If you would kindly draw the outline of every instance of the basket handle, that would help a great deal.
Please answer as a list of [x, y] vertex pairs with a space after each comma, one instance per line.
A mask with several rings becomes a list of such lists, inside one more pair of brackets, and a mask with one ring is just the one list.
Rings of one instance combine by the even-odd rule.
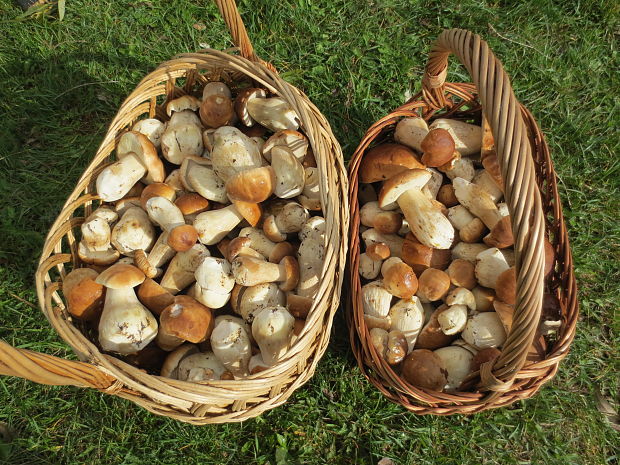
[[241, 56], [253, 62], [259, 63], [267, 67], [272, 71], [276, 71], [272, 64], [264, 61], [257, 56], [251, 43], [244, 24], [237, 7], [235, 0], [215, 0], [216, 3], [232, 36], [233, 42], [240, 51]]
[[465, 67], [471, 76], [479, 94], [482, 110], [490, 125], [495, 142], [497, 155], [505, 185], [505, 197], [510, 213], [515, 244], [517, 279], [517, 293], [512, 326], [500, 357], [492, 367], [490, 362], [481, 367], [481, 389], [496, 391], [496, 395], [509, 389], [517, 374], [524, 364], [538, 327], [541, 311], [544, 280], [544, 256], [543, 241], [545, 228], [540, 193], [537, 186], [531, 147], [519, 104], [515, 96], [508, 76], [486, 42], [477, 35], [461, 29], [450, 29], [442, 32], [432, 47], [423, 77], [423, 98], [431, 108], [440, 109], [448, 104], [444, 87], [448, 66], [448, 57], [452, 52]]
[[13, 347], [4, 341], [0, 339], [0, 375], [16, 376], [30, 380], [40, 384], [55, 385], [71, 385], [81, 387], [88, 387], [103, 390], [116, 387], [116, 379], [102, 372], [95, 366], [87, 363], [68, 360], [50, 355]]

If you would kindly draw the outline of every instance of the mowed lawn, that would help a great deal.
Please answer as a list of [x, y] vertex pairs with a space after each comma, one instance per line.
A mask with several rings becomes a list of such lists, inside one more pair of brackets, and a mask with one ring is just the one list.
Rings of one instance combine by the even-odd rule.
[[[350, 350], [342, 311], [337, 314], [329, 348], [312, 381], [295, 393], [286, 405], [242, 424], [196, 427], [153, 415], [127, 401], [79, 388], [41, 386], [19, 379], [0, 377], [0, 421], [8, 424], [16, 436], [11, 444], [0, 444], [0, 464], [244, 464], [248, 463], [375, 464], [385, 456], [400, 464], [611, 464], [620, 462], [620, 438], [597, 408], [596, 391], [618, 406], [620, 385], [620, 252], [620, 151], [619, 4], [612, 0], [553, 1], [547, 0], [499, 1], [468, 0], [422, 1], [386, 0], [241, 0], [241, 11], [259, 55], [271, 61], [285, 79], [304, 90], [328, 118], [348, 158], [367, 127], [418, 90], [429, 45], [444, 27], [463, 27], [483, 35], [506, 67], [518, 97], [535, 114], [551, 146], [571, 241], [580, 292], [581, 315], [575, 344], [554, 380], [531, 399], [497, 411], [445, 418], [414, 416], [384, 399], [359, 373]], [[37, 306], [33, 277], [46, 232], [101, 140], [118, 106], [145, 74], [176, 53], [193, 51], [206, 45], [223, 50], [232, 44], [215, 6], [210, 1], [152, 0], [67, 0], [64, 21], [54, 12], [48, 17], [26, 18], [12, 0], [0, 0], [0, 337], [13, 345], [71, 358], [75, 356], [49, 326]], [[451, 80], [469, 80], [463, 68], [453, 65]]]

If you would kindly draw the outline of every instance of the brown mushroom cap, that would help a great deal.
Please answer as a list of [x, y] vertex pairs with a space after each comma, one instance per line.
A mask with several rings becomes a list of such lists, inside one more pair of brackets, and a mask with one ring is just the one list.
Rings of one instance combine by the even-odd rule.
[[195, 343], [201, 342], [209, 338], [214, 326], [214, 319], [211, 310], [194, 299], [186, 295], [179, 295], [174, 298], [174, 302], [163, 310], [160, 316], [160, 324], [159, 331], [167, 336], [172, 336], [184, 340]]
[[67, 274], [63, 281], [63, 293], [67, 301], [67, 305], [69, 313], [80, 320], [89, 321], [96, 320], [102, 312], [105, 299], [105, 289], [103, 285], [95, 282], [98, 273], [94, 270], [87, 268], [80, 268], [74, 270]]
[[98, 275], [95, 281], [110, 289], [122, 289], [130, 287], [134, 287], [142, 283], [145, 279], [144, 273], [134, 266], [128, 264], [118, 263], [111, 266]]
[[420, 275], [418, 291], [420, 293], [430, 301], [436, 301], [441, 299], [448, 291], [450, 287], [450, 277], [443, 271], [432, 268], [428, 268]]
[[501, 351], [496, 348], [489, 347], [481, 350], [476, 353], [473, 358], [471, 362], [471, 372], [479, 371], [482, 364], [489, 362], [494, 362], [501, 355]]
[[253, 126], [255, 123], [254, 119], [250, 116], [247, 107], [248, 101], [254, 98], [264, 98], [268, 95], [264, 89], [256, 88], [250, 88], [239, 91], [234, 103], [234, 108], [237, 115], [243, 124], [249, 127]]
[[493, 305], [495, 312], [498, 316], [504, 328], [506, 333], [509, 333], [511, 329], [514, 311], [514, 306], [505, 303], [497, 299], [493, 300]]
[[116, 148], [117, 154], [117, 158], [120, 159], [124, 156], [131, 153], [136, 154], [147, 171], [145, 175], [146, 182], [152, 183], [164, 181], [165, 175], [165, 169], [162, 161], [159, 157], [156, 148], [150, 140], [144, 135], [136, 131], [128, 131], [122, 135]]
[[382, 242], [377, 243], [373, 243], [369, 245], [366, 249], [366, 254], [373, 260], [384, 260], [390, 257], [390, 250], [388, 246]]
[[449, 344], [456, 338], [456, 335], [446, 335], [442, 330], [437, 317], [443, 311], [449, 308], [447, 305], [442, 305], [433, 312], [429, 320], [420, 332], [416, 341], [415, 348], [434, 350]]
[[404, 359], [407, 354], [408, 348], [408, 344], [405, 336], [401, 330], [393, 330], [388, 333], [387, 346], [385, 354], [385, 359], [391, 366], [399, 363]]
[[369, 150], [363, 157], [359, 170], [361, 183], [370, 183], [385, 180], [405, 170], [415, 168], [424, 169], [425, 167], [418, 159], [414, 151], [401, 144], [388, 143], [379, 145]]
[[504, 185], [503, 180], [501, 176], [501, 170], [495, 151], [492, 151], [486, 155], [482, 157], [481, 161], [484, 168], [491, 175], [493, 179], [501, 190], [504, 191]]
[[313, 298], [296, 295], [297, 294], [287, 293], [287, 308], [290, 313], [296, 318], [305, 319], [307, 316], [311, 308], [314, 301]]
[[458, 205], [459, 203], [454, 192], [454, 188], [452, 184], [445, 184], [440, 187], [437, 196], [436, 200], [440, 202], [448, 208]]
[[192, 215], [200, 213], [208, 210], [210, 204], [208, 200], [200, 195], [196, 193], [186, 193], [176, 199], [175, 204], [180, 210], [184, 216]]
[[484, 243], [491, 247], [504, 248], [511, 247], [514, 243], [514, 238], [512, 233], [511, 220], [510, 216], [506, 216], [499, 220], [488, 235], [484, 237]]
[[173, 202], [176, 196], [176, 192], [173, 188], [163, 182], [159, 182], [150, 184], [143, 189], [140, 196], [140, 205], [144, 211], [146, 209], [146, 205], [147, 201], [151, 198], [160, 196], [165, 198]]
[[186, 225], [180, 225], [172, 229], [168, 235], [167, 244], [173, 249], [178, 252], [185, 252], [192, 248], [197, 242], [199, 234], [195, 227], [192, 225], [184, 224]]
[[445, 164], [452, 160], [455, 149], [455, 144], [454, 140], [448, 131], [442, 128], [435, 128], [428, 132], [428, 133], [421, 142], [421, 147], [423, 151], [422, 159], [422, 163], [430, 167], [437, 167]]
[[208, 128], [218, 128], [226, 125], [230, 123], [234, 116], [234, 107], [231, 99], [224, 95], [219, 95], [215, 94], [209, 96], [203, 100], [199, 110], [200, 119], [204, 126]]
[[430, 350], [422, 349], [418, 349], [411, 352], [404, 360], [402, 370], [402, 375], [407, 382], [417, 387], [438, 391], [442, 391], [447, 382], [448, 373], [443, 360], [436, 354]]
[[137, 297], [150, 311], [159, 316], [163, 310], [174, 302], [174, 296], [152, 279], [146, 278], [137, 290]]
[[270, 254], [267, 260], [272, 263], [280, 263], [283, 258], [287, 256], [291, 256], [294, 255], [294, 250], [292, 244], [288, 242], [284, 241], [276, 244], [274, 248], [272, 249]]
[[255, 123], [252, 127], [243, 126], [239, 128], [242, 133], [251, 138], [256, 137], [264, 137], [267, 131], [267, 128], [259, 124]]
[[384, 285], [388, 292], [397, 297], [403, 299], [410, 299], [417, 292], [418, 286], [418, 279], [410, 266], [403, 262], [395, 263], [382, 269]]
[[233, 200], [232, 203], [236, 209], [251, 226], [256, 226], [259, 222], [262, 216], [262, 209], [260, 204], [256, 203], [249, 202], [245, 202], [240, 200]]
[[177, 379], [177, 371], [179, 363], [186, 357], [199, 352], [198, 347], [192, 344], [186, 343], [177, 348], [168, 354], [162, 366], [160, 375], [164, 377]]
[[457, 287], [463, 287], [470, 290], [474, 288], [477, 284], [475, 273], [475, 267], [473, 263], [463, 259], [455, 259], [449, 266], [447, 272], [452, 284]]
[[264, 201], [271, 196], [274, 190], [275, 182], [275, 174], [274, 169], [270, 166], [264, 166], [239, 172], [230, 177], [226, 184], [226, 191], [230, 199], [234, 201], [241, 201], [253, 203], [259, 203]]
[[148, 346], [136, 353], [125, 356], [127, 362], [141, 369], [145, 370], [149, 373], [159, 373], [163, 363], [168, 353], [157, 346], [158, 345], [150, 344]]
[[298, 261], [292, 256], [285, 256], [279, 263], [280, 267], [283, 267], [286, 279], [279, 284], [279, 288], [284, 292], [291, 291], [296, 288], [298, 283], [299, 283], [300, 273]]
[[479, 286], [475, 286], [472, 290], [476, 304], [476, 310], [480, 312], [493, 311], [493, 302], [495, 298], [495, 291], [492, 289]]
[[451, 253], [450, 249], [436, 249], [423, 245], [417, 240], [413, 234], [408, 233], [403, 243], [401, 257], [404, 262], [411, 266], [415, 273], [420, 274], [427, 268], [434, 268], [442, 270], [446, 269], [450, 263]]
[[498, 299], [509, 305], [514, 305], [516, 302], [516, 268], [513, 266], [501, 273], [497, 279], [495, 291]]

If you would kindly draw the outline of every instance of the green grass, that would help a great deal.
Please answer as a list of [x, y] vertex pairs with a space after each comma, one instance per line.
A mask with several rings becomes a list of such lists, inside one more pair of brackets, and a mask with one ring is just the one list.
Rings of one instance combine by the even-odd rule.
[[[0, 377], [0, 420], [15, 429], [16, 439], [9, 445], [0, 445], [0, 462], [15, 464], [116, 464], [375, 463], [384, 456], [400, 464], [618, 464], [620, 438], [597, 411], [593, 394], [596, 387], [617, 403], [620, 386], [620, 270], [619, 183], [620, 177], [618, 41], [620, 10], [616, 1], [485, 1], [481, 0], [411, 1], [313, 0], [241, 1], [241, 10], [259, 55], [272, 61], [286, 79], [304, 90], [330, 120], [348, 158], [367, 127], [418, 89], [430, 41], [445, 27], [463, 27], [484, 35], [511, 76], [517, 96], [533, 111], [550, 142], [568, 223], [580, 291], [581, 315], [576, 342], [555, 379], [533, 398], [504, 409], [468, 417], [437, 418], [413, 416], [384, 398], [360, 376], [350, 351], [342, 313], [337, 316], [329, 348], [312, 381], [296, 392], [286, 405], [242, 424], [196, 427], [154, 416], [126, 401], [78, 388], [41, 386], [19, 379]], [[33, 276], [45, 234], [98, 145], [119, 104], [146, 73], [174, 54], [198, 49], [203, 42], [219, 49], [231, 46], [229, 36], [215, 8], [209, 1], [68, 0], [64, 21], [52, 17], [19, 19], [21, 13], [11, 0], [0, 0], [0, 337], [12, 344], [71, 358], [70, 350], [52, 331], [40, 311], [19, 300], [35, 303]], [[463, 68], [452, 66], [452, 80], [468, 80]], [[203, 22], [204, 31], [192, 26]]]

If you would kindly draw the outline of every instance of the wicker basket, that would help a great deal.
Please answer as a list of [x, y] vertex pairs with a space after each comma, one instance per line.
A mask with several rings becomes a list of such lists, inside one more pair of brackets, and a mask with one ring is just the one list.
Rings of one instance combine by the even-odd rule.
[[[468, 31], [453, 29], [442, 33], [432, 48], [422, 82], [423, 90], [404, 105], [378, 121], [368, 129], [351, 160], [349, 167], [349, 198], [351, 209], [350, 248], [350, 297], [347, 312], [352, 347], [362, 373], [388, 398], [415, 413], [445, 415], [457, 413], [472, 413], [503, 406], [531, 396], [557, 372], [559, 362], [564, 358], [574, 337], [578, 311], [576, 288], [571, 255], [554, 171], [547, 144], [531, 113], [516, 100], [508, 77], [486, 43]], [[358, 270], [360, 256], [358, 186], [358, 170], [365, 152], [370, 146], [390, 139], [396, 124], [402, 117], [421, 116], [427, 120], [437, 116], [479, 121], [483, 112], [492, 129], [505, 186], [505, 197], [511, 214], [515, 245], [518, 292], [512, 327], [500, 357], [493, 366], [485, 364], [474, 380], [472, 392], [443, 393], [417, 388], [404, 381], [369, 345], [369, 331], [364, 322], [361, 294], [361, 282]], [[525, 365], [525, 359], [539, 323], [543, 293], [552, 293], [559, 299], [561, 310], [561, 324], [555, 342], [548, 346], [545, 359]], [[445, 82], [450, 53], [455, 54], [473, 78], [473, 84]], [[556, 259], [551, 277], [543, 279], [544, 254], [543, 241], [545, 233], [555, 249]]]
[[[37, 293], [43, 312], [61, 337], [71, 346], [82, 362], [72, 361], [13, 347], [0, 340], [0, 374], [18, 376], [43, 384], [89, 387], [130, 400], [152, 412], [194, 424], [221, 423], [246, 420], [284, 403], [293, 392], [310, 379], [328, 343], [334, 313], [338, 306], [346, 256], [346, 233], [348, 226], [348, 210], [343, 207], [347, 199], [347, 181], [340, 147], [324, 117], [302, 92], [280, 78], [272, 66], [259, 59], [254, 52], [235, 4], [233, 0], [216, 0], [241, 56], [214, 50], [204, 50], [199, 53], [184, 54], [164, 63], [144, 78], [121, 106], [93, 160], [80, 179], [48, 234], [36, 276]], [[287, 100], [300, 117], [301, 127], [308, 138], [316, 158], [320, 176], [321, 203], [326, 221], [326, 242], [323, 281], [300, 337], [280, 363], [265, 371], [242, 380], [215, 381], [198, 384], [149, 375], [115, 357], [100, 352], [96, 346], [85, 337], [69, 316], [59, 292], [68, 269], [80, 266], [75, 230], [99, 203], [94, 186], [98, 173], [110, 162], [118, 137], [142, 115], [166, 120], [165, 104], [168, 100], [193, 91], [196, 87], [215, 79], [229, 82], [252, 81]]]

